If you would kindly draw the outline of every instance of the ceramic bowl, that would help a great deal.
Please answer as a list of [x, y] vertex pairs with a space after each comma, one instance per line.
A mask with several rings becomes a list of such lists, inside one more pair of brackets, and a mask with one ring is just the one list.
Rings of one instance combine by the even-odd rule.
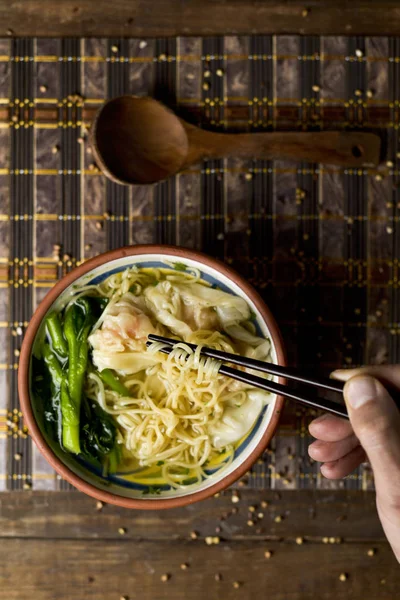
[[103, 280], [114, 273], [135, 265], [139, 267], [161, 267], [174, 269], [176, 262], [182, 271], [182, 262], [188, 270], [193, 267], [200, 270], [202, 278], [228, 292], [244, 298], [256, 316], [255, 323], [260, 334], [270, 338], [272, 345], [272, 358], [274, 363], [285, 364], [284, 350], [279, 330], [271, 313], [255, 290], [241, 276], [221, 262], [200, 253], [181, 248], [165, 246], [133, 246], [110, 251], [86, 262], [72, 271], [60, 280], [41, 302], [29, 325], [22, 345], [18, 378], [19, 392], [23, 413], [31, 436], [46, 459], [62, 477], [83, 492], [102, 501], [130, 508], [159, 509], [186, 505], [208, 497], [227, 487], [247, 472], [267, 446], [275, 431], [283, 404], [282, 397], [273, 396], [270, 404], [265, 408], [250, 432], [237, 448], [233, 462], [214, 477], [205, 480], [197, 486], [177, 491], [166, 486], [151, 486], [133, 481], [129, 474], [115, 474], [105, 477], [81, 458], [66, 453], [46, 435], [41, 408], [34, 400], [30, 390], [30, 376], [32, 353], [35, 343], [44, 327], [44, 320], [49, 310], [61, 310], [70, 298], [77, 286]]

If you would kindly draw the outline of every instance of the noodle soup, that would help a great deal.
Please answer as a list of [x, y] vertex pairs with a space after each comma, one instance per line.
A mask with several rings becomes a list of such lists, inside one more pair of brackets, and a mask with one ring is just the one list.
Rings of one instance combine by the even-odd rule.
[[[69, 465], [78, 463], [105, 484], [112, 482], [126, 488], [133, 488], [143, 495], [180, 494], [213, 482], [230, 467], [274, 397], [269, 393], [219, 375], [219, 361], [199, 356], [201, 345], [262, 360], [274, 361], [270, 340], [260, 328], [255, 313], [244, 298], [215, 283], [196, 268], [182, 263], [165, 264], [156, 266], [131, 265], [78, 284], [71, 288], [67, 303], [48, 312], [34, 346], [31, 386], [36, 412], [47, 437]], [[146, 344], [149, 333], [176, 338], [177, 344], [168, 356], [161, 352], [162, 343]], [[194, 353], [184, 342], [200, 345]]]

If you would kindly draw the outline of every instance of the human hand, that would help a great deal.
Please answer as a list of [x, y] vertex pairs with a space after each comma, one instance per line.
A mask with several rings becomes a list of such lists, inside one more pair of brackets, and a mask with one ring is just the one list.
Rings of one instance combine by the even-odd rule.
[[322, 463], [321, 472], [327, 479], [338, 479], [346, 476], [367, 459], [370, 463], [374, 473], [378, 514], [387, 537], [400, 563], [400, 412], [384, 385], [400, 389], [400, 365], [334, 371], [333, 377], [347, 382], [344, 389], [344, 396], [349, 414], [349, 421], [327, 414], [314, 420], [309, 427], [310, 433], [317, 439], [309, 447], [309, 454], [311, 458]]

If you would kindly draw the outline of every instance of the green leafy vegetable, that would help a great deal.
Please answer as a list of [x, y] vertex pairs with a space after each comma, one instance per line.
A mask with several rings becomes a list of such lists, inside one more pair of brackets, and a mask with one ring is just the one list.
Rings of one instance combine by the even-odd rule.
[[61, 324], [60, 319], [57, 313], [53, 312], [48, 315], [46, 319], [46, 325], [49, 336], [52, 344], [52, 348], [57, 354], [61, 359], [66, 359], [68, 354], [68, 348], [66, 340], [63, 333]]
[[79, 424], [82, 390], [88, 362], [88, 335], [96, 319], [89, 300], [83, 297], [78, 299], [67, 309], [64, 322], [64, 334], [68, 344], [68, 394], [62, 390], [61, 400], [63, 445], [66, 450], [76, 454], [80, 453], [79, 432]]
[[81, 418], [80, 443], [81, 453], [87, 457], [103, 463], [104, 458], [109, 457], [113, 454], [112, 460], [117, 462], [117, 453], [116, 434], [117, 430], [114, 422], [111, 416], [107, 413], [96, 403], [90, 401], [84, 397], [82, 403]]
[[147, 489], [142, 492], [142, 495], [160, 495], [162, 490], [162, 487], [160, 486], [149, 486]]
[[130, 392], [120, 380], [113, 370], [109, 369], [105, 369], [98, 373], [103, 382], [114, 391], [123, 396], [131, 396]]
[[185, 271], [187, 270], [187, 266], [184, 263], [178, 262], [174, 263], [173, 262], [174, 269], [177, 271]]

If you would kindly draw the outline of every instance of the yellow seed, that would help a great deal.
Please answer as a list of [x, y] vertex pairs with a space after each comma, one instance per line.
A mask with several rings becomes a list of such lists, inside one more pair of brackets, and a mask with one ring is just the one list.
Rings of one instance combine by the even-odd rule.
[[233, 582], [233, 586], [236, 590], [237, 589], [240, 587], [241, 583], [237, 581]]
[[325, 544], [329, 543], [329, 538], [327, 537], [323, 537], [322, 540], [323, 543]]
[[309, 9], [305, 8], [303, 9], [301, 14], [303, 18], [307, 17], [310, 11]]
[[386, 162], [386, 166], [390, 168], [393, 167], [393, 162], [389, 160]]
[[252, 180], [253, 176], [252, 173], [246, 173], [244, 177], [245, 179], [245, 180], [249, 181]]
[[252, 520], [248, 520], [247, 523], [247, 524], [249, 527], [254, 526], [254, 522]]
[[222, 579], [222, 578], [221, 574], [218, 573], [214, 575], [215, 582], [216, 581], [221, 581]]
[[362, 91], [358, 89], [356, 90], [355, 90], [354, 94], [359, 97], [362, 96]]
[[239, 495], [237, 493], [233, 493], [235, 494], [232, 494], [232, 498], [231, 499], [232, 503], [234, 503], [234, 504], [239, 502], [240, 500]]
[[219, 69], [216, 70], [216, 75], [220, 77], [222, 77], [224, 75], [224, 71], [223, 70], [219, 68]]
[[347, 573], [341, 573], [339, 577], [340, 581], [345, 582], [348, 578], [348, 577]]
[[274, 520], [276, 523], [280, 523], [283, 519], [283, 517], [279, 515], [277, 516], [276, 516]]
[[336, 540], [335, 539], [334, 537], [330, 537], [329, 539], [329, 543], [334, 544]]
[[14, 454], [14, 458], [16, 461], [20, 461], [22, 457], [22, 454], [20, 453], [16, 453]]
[[96, 229], [98, 230], [102, 230], [103, 228], [103, 223], [99, 221], [97, 221], [95, 225]]
[[385, 580], [384, 578], [380, 580], [380, 582], [382, 585], [386, 584], [386, 578]]
[[52, 154], [56, 154], [58, 153], [60, 149], [58, 145], [54, 145], [52, 148]]
[[203, 74], [203, 75], [205, 78], [209, 78], [211, 75], [211, 71], [209, 70], [205, 70]]
[[202, 86], [203, 90], [207, 91], [208, 90], [210, 89], [210, 84], [208, 82], [204, 82]]
[[355, 55], [359, 58], [361, 58], [363, 56], [363, 52], [359, 49], [356, 49], [355, 51]]
[[251, 506], [248, 508], [249, 512], [254, 513], [256, 510], [255, 506]]
[[32, 483], [28, 482], [25, 482], [23, 485], [23, 489], [26, 490], [28, 490], [32, 488]]
[[197, 532], [193, 531], [191, 532], [190, 533], [190, 538], [193, 540], [198, 538], [198, 536]]
[[261, 507], [263, 508], [267, 508], [269, 506], [268, 502], [264, 501], [261, 502]]
[[41, 93], [45, 93], [47, 90], [48, 89], [46, 85], [40, 85], [39, 89]]
[[376, 550], [372, 548], [368, 550], [367, 555], [370, 557], [374, 556], [376, 552]]
[[96, 510], [100, 511], [100, 509], [101, 511], [104, 505], [104, 503], [100, 501], [97, 501], [96, 504]]
[[129, 600], [129, 597], [125, 595], [123, 596], [122, 597], [121, 595], [120, 600]]
[[335, 539], [335, 543], [339, 544], [342, 543], [342, 539], [340, 537], [336, 537]]
[[127, 533], [127, 529], [122, 527], [121, 526], [118, 530], [118, 533], [121, 535], [125, 535]]
[[305, 542], [304, 541], [302, 537], [297, 537], [296, 540], [296, 544], [301, 545]]
[[313, 84], [312, 89], [314, 92], [318, 92], [320, 91], [320, 87], [318, 85], [314, 85]]
[[259, 519], [263, 519], [264, 515], [264, 513], [260, 512], [257, 514], [257, 516]]
[[189, 566], [187, 563], [182, 563], [180, 566], [181, 570], [187, 570]]
[[117, 53], [119, 50], [118, 46], [117, 45], [113, 45], [112, 47], [111, 45], [111, 50], [113, 53]]
[[367, 90], [366, 95], [368, 98], [372, 98], [374, 94], [372, 90]]
[[213, 538], [212, 536], [212, 543], [216, 545], [218, 545], [220, 542], [220, 538], [218, 536], [214, 536]]
[[168, 574], [164, 574], [160, 576], [162, 577], [160, 578], [162, 582], [166, 582], [170, 579], [170, 575]]
[[166, 54], [160, 54], [159, 56], [159, 60], [162, 61], [166, 61], [167, 59], [167, 58]]
[[207, 536], [205, 539], [205, 543], [208, 545], [212, 545], [213, 543], [213, 537], [211, 536]]
[[264, 556], [266, 559], [270, 559], [272, 555], [272, 551], [266, 551], [264, 552]]
[[382, 176], [381, 174], [377, 174], [375, 177], [375, 180], [378, 181], [382, 181]]

